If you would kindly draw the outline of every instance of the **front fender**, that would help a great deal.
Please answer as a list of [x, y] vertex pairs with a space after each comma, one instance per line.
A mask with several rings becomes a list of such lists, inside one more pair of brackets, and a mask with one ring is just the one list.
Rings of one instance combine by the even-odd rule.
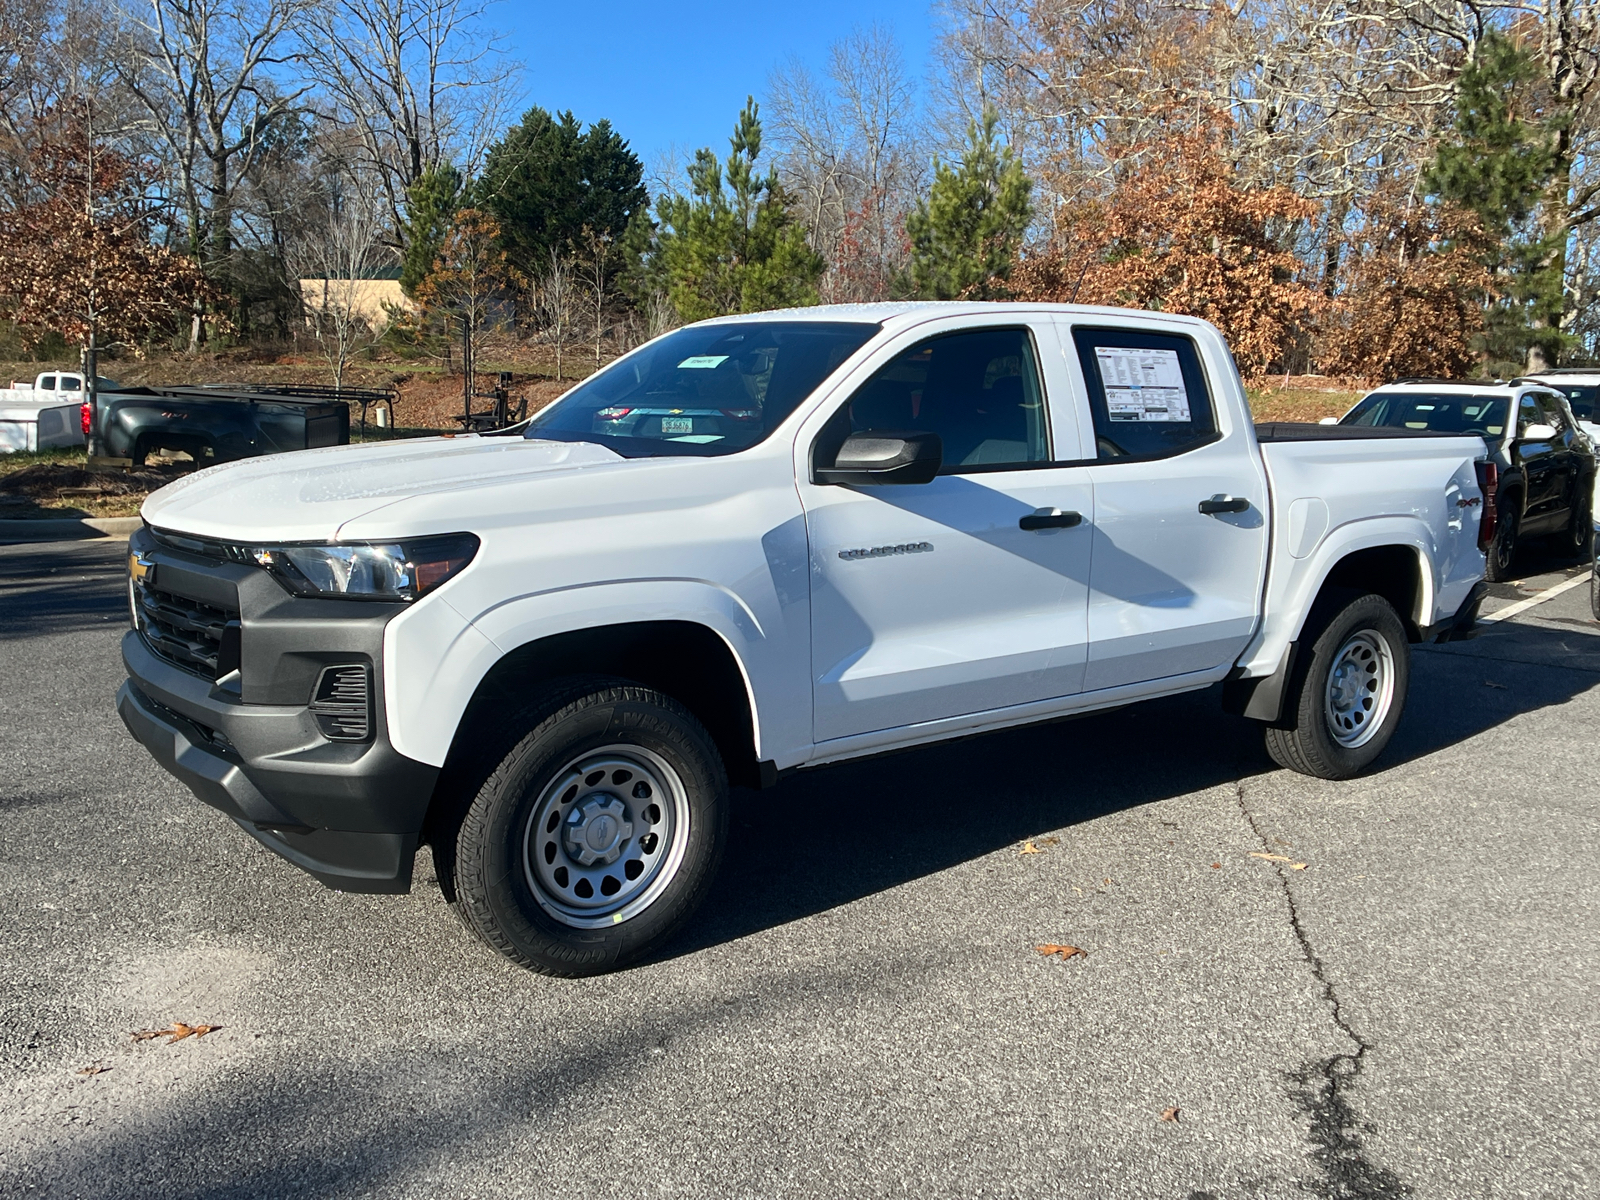
[[[555, 589], [511, 598], [467, 619], [440, 595], [405, 612], [389, 624], [385, 639], [386, 714], [391, 742], [408, 757], [442, 766], [460, 721], [477, 688], [498, 661], [519, 648], [558, 634], [649, 621], [685, 621], [709, 628], [725, 642], [738, 664], [752, 716], [758, 758], [775, 758], [782, 767], [800, 760], [809, 749], [810, 698], [804, 669], [797, 674], [802, 696], [783, 693], [797, 690], [781, 660], [783, 647], [774, 644], [751, 609], [733, 592], [706, 580], [665, 578], [616, 581]], [[771, 681], [761, 687], [758, 701], [757, 679]]]

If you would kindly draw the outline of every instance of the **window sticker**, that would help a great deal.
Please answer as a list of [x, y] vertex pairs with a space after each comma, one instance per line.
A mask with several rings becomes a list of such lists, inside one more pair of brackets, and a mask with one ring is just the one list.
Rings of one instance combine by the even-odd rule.
[[730, 356], [724, 355], [701, 355], [687, 358], [678, 364], [678, 369], [713, 369], [725, 361]]
[[1116, 347], [1095, 347], [1110, 421], [1150, 421], [1191, 422], [1191, 410], [1177, 351], [1165, 349], [1136, 349]]

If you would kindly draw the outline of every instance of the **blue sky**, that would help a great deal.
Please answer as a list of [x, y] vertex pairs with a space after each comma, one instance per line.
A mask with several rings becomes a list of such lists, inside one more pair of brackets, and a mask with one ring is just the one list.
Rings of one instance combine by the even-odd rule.
[[721, 156], [747, 94], [761, 99], [770, 71], [793, 54], [821, 75], [830, 43], [874, 22], [895, 33], [912, 76], [922, 79], [933, 40], [934, 15], [929, 0], [803, 0], [799, 3], [753, 4], [714, 0], [673, 5], [641, 0], [553, 4], [511, 0], [490, 10], [490, 20], [508, 33], [506, 50], [525, 64], [522, 96], [511, 119], [535, 103], [554, 112], [570, 108], [585, 125], [605, 116], [631, 145], [649, 173], [670, 146], [689, 152], [708, 144]]

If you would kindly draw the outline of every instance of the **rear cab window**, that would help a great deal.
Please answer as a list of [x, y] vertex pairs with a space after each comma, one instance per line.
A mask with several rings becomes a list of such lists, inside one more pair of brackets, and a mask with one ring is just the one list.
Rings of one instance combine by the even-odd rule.
[[1111, 328], [1073, 327], [1072, 336], [1088, 396], [1094, 431], [1096, 459], [1104, 461], [1171, 457], [1212, 443], [1220, 438], [1214, 403], [1195, 343], [1184, 335]]

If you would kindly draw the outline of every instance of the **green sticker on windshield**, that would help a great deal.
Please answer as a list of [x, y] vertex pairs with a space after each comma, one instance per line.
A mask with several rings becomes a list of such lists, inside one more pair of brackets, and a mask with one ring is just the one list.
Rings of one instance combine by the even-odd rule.
[[711, 369], [718, 366], [727, 359], [728, 355], [702, 355], [687, 358], [678, 364], [678, 369]]

